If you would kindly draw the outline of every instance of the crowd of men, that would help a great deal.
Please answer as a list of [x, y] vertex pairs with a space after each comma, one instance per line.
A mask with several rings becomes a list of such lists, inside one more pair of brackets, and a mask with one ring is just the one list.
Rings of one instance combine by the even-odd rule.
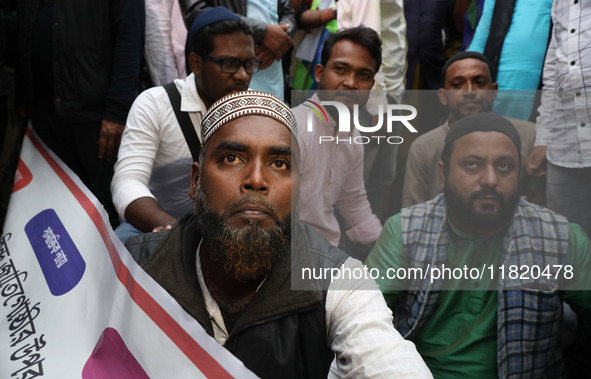
[[[283, 102], [283, 87], [273, 90], [277, 81], [283, 82], [280, 59], [291, 45], [292, 27], [286, 1], [279, 1], [273, 9], [259, 10], [264, 19], [277, 21], [271, 26], [247, 18], [236, 2], [227, 2], [228, 9], [200, 1], [179, 2], [188, 26], [185, 54], [188, 76], [146, 90], [134, 98], [124, 76], [139, 74], [139, 61], [128, 58], [142, 46], [143, 7], [129, 0], [109, 9], [81, 2], [93, 23], [105, 19], [101, 29], [85, 19], [73, 21], [59, 3], [44, 2], [36, 21], [23, 25], [23, 38], [35, 42], [21, 58], [29, 70], [26, 108], [35, 131], [81, 178], [120, 221], [115, 231], [138, 263], [216, 340], [260, 377], [501, 377], [585, 377], [591, 375], [591, 124], [585, 81], [591, 61], [587, 51], [591, 36], [570, 24], [591, 12], [589, 5], [555, 0], [552, 13], [554, 24], [545, 62], [540, 117], [536, 123], [492, 114], [498, 88], [495, 66], [483, 53], [461, 52], [448, 59], [442, 69], [438, 98], [447, 113], [441, 125], [417, 137], [410, 147], [403, 179], [402, 210], [382, 221], [379, 203], [367, 197], [367, 146], [348, 142], [362, 137], [352, 116], [344, 126], [339, 107], [374, 121], [380, 116], [367, 110], [380, 76], [384, 46], [379, 32], [363, 25], [345, 28], [327, 37], [313, 75], [317, 86], [302, 105]], [[92, 33], [108, 38], [77, 42], [61, 32], [75, 28], [96, 28]], [[31, 64], [46, 53], [54, 59], [34, 71]], [[110, 75], [110, 86], [93, 87], [93, 78]], [[269, 91], [250, 90], [256, 77]], [[113, 168], [110, 194], [102, 187]], [[384, 176], [390, 177], [392, 162], [385, 162]], [[364, 272], [372, 275], [346, 277], [345, 272]], [[575, 322], [564, 323], [564, 314], [574, 315]], [[63, 49], [47, 52], [54, 42]], [[302, 272], [325, 273], [303, 277]]]

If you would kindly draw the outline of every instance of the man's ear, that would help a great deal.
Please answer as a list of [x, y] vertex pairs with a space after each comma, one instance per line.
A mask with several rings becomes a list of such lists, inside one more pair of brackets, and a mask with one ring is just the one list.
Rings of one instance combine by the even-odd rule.
[[202, 63], [202, 59], [197, 53], [193, 52], [190, 52], [188, 56], [188, 62], [190, 66], [191, 70], [195, 75], [199, 75]]
[[438, 172], [442, 181], [442, 191], [446, 182], [445, 171], [444, 163], [440, 160], [438, 163], [438, 167], [437, 165]]
[[447, 91], [443, 88], [440, 88], [437, 92], [438, 97], [441, 104], [445, 106], [447, 106], [447, 100], [445, 95], [445, 91]]
[[496, 82], [492, 84], [492, 90], [494, 91], [492, 101], [496, 100], [498, 88], [498, 84]]
[[196, 190], [199, 185], [199, 178], [200, 170], [199, 163], [195, 162], [194, 162], [191, 168], [191, 179], [190, 183], [189, 196], [193, 199], [194, 199], [196, 194]]
[[321, 79], [324, 67], [320, 64], [316, 64], [314, 68], [314, 73], [316, 82], [319, 83]]

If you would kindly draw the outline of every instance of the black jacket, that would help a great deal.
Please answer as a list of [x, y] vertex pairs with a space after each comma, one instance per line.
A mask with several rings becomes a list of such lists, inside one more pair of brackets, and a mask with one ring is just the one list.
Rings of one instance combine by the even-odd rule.
[[128, 111], [137, 95], [145, 29], [145, 9], [143, 0], [53, 0], [53, 20], [51, 30], [52, 56], [41, 62], [33, 61], [33, 35], [41, 0], [18, 0], [18, 38], [17, 95], [20, 104], [30, 109], [34, 101], [33, 84], [33, 73], [42, 65], [50, 65], [53, 75], [53, 104], [58, 115], [69, 122], [95, 122], [102, 119], [125, 124]]
[[[294, 229], [292, 252], [296, 252], [293, 259], [287, 254], [278, 258], [265, 281], [234, 325], [224, 346], [257, 375], [264, 378], [326, 378], [330, 364], [334, 356], [328, 344], [324, 306], [327, 283], [309, 282], [308, 290], [291, 290], [291, 275], [300, 271], [300, 267], [339, 267], [348, 257], [345, 253], [332, 246], [323, 238], [319, 236], [308, 226], [299, 223]], [[195, 263], [197, 247], [201, 237], [197, 234], [194, 217], [188, 215], [181, 219], [170, 232], [150, 233], [129, 240], [126, 245], [136, 260], [146, 260], [142, 265], [146, 272], [168, 291], [187, 312], [199, 322], [209, 335], [213, 336], [213, 329], [196, 274]]]

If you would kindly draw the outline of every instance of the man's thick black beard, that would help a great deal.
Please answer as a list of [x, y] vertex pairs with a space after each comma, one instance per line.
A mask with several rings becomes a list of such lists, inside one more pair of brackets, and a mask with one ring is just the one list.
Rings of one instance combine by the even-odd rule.
[[[513, 218], [520, 197], [518, 189], [510, 197], [506, 198], [494, 189], [487, 189], [485, 188], [470, 195], [470, 197], [467, 204], [460, 196], [455, 189], [446, 182], [444, 188], [444, 193], [447, 209], [450, 215], [456, 219], [461, 221], [464, 225], [469, 225], [474, 229], [485, 231], [490, 230], [494, 230], [501, 227]], [[500, 200], [499, 211], [493, 212], [492, 211], [486, 212], [478, 211], [473, 208], [473, 204], [476, 198], [488, 194], [497, 195]]]
[[[226, 272], [234, 274], [236, 279], [245, 281], [249, 279], [255, 279], [263, 277], [269, 272], [273, 264], [279, 255], [288, 253], [291, 236], [291, 214], [283, 220], [276, 220], [276, 224], [271, 230], [266, 231], [259, 226], [257, 220], [251, 219], [248, 227], [238, 229], [225, 225], [223, 221], [228, 212], [228, 209], [220, 216], [208, 206], [206, 196], [198, 186], [193, 206], [193, 213], [197, 221], [197, 229], [208, 241], [212, 249], [210, 255], [213, 260], [222, 263]], [[264, 203], [268, 208], [273, 209], [265, 200], [256, 195], [241, 199], [240, 204], [247, 203], [251, 204]]]

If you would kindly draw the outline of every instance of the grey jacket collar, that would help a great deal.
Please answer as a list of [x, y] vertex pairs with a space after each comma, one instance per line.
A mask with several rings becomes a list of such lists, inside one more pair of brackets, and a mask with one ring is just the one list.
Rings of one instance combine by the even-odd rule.
[[[203, 326], [207, 333], [213, 336], [213, 330], [211, 322], [199, 284], [195, 266], [196, 249], [202, 236], [196, 231], [195, 218], [191, 215], [186, 215], [173, 228], [163, 242], [142, 266], [147, 273], [151, 276], [193, 317]], [[288, 314], [296, 313], [321, 304], [323, 297], [319, 284], [312, 290], [296, 291], [291, 291], [291, 259], [290, 254], [284, 254], [277, 259], [266, 280], [254, 296], [235, 325], [230, 335], [258, 323], [280, 318]], [[292, 239], [296, 245], [292, 250], [297, 252], [298, 264], [311, 267], [310, 248], [307, 234], [303, 227], [299, 224], [294, 227]]]

